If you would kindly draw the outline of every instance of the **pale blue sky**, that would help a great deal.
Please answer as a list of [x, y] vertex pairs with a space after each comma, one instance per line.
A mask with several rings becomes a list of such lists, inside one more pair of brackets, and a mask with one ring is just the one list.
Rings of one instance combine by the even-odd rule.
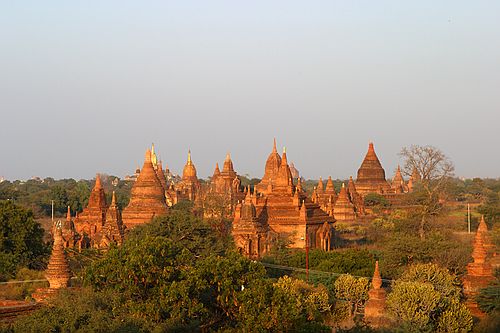
[[122, 176], [132, 172], [142, 161], [145, 149], [154, 141], [163, 160], [176, 172], [181, 172], [189, 147], [200, 176], [211, 175], [216, 161], [222, 162], [227, 151], [231, 151], [238, 173], [260, 177], [275, 136], [279, 146], [287, 146], [288, 157], [307, 178], [332, 176], [342, 178], [355, 175], [367, 148], [368, 141], [372, 139], [387, 174], [391, 176], [399, 161], [398, 153], [402, 146], [412, 144], [439, 146], [454, 162], [458, 176], [500, 177], [499, 131], [500, 127], [500, 1], [120, 1], [0, 1], [0, 175], [10, 179], [38, 176], [89, 178], [99, 171]]

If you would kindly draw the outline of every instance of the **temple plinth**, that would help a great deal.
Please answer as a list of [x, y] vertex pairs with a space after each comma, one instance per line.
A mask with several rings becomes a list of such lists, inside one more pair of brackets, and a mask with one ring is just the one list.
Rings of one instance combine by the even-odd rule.
[[123, 224], [129, 229], [131, 229], [138, 225], [149, 222], [153, 218], [157, 216], [166, 215], [168, 212], [168, 207], [166, 203], [165, 191], [157, 175], [152, 163], [151, 152], [148, 148], [146, 152], [143, 166], [139, 175], [131, 190], [131, 196], [128, 206], [124, 209], [122, 214]]

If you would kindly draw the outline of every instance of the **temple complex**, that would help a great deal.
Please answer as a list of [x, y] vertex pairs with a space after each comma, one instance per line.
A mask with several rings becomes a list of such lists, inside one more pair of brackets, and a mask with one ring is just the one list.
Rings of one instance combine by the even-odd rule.
[[55, 227], [54, 240], [51, 257], [50, 257], [45, 276], [49, 283], [49, 288], [43, 288], [37, 289], [33, 296], [36, 301], [43, 301], [54, 294], [61, 289], [68, 287], [71, 276], [71, 273], [66, 255], [64, 251], [64, 246], [62, 232], [62, 225], [61, 221], [58, 221]]
[[488, 259], [488, 254], [484, 245], [484, 241], [485, 232], [480, 225], [474, 239], [472, 257], [474, 261], [467, 265], [467, 273], [463, 278], [463, 282], [464, 294], [466, 298], [466, 304], [474, 317], [482, 318], [486, 315], [480, 309], [475, 299], [481, 289], [486, 287], [491, 282], [495, 279], [492, 266]]
[[244, 203], [237, 205], [233, 225], [233, 235], [237, 246], [242, 253], [250, 257], [260, 257], [269, 249], [273, 241], [279, 238], [287, 238], [291, 243], [290, 247], [299, 248], [304, 248], [308, 246], [312, 248], [325, 248], [325, 244], [332, 248], [332, 238], [334, 218], [323, 211], [318, 204], [311, 201], [303, 191], [299, 183], [295, 187], [287, 159], [285, 148], [281, 157], [277, 152], [275, 140], [273, 149], [266, 162], [264, 176], [259, 184], [254, 187], [253, 193], [248, 188]]
[[79, 241], [79, 247], [88, 247], [90, 244], [90, 240], [93, 239], [95, 234], [100, 231], [105, 221], [107, 208], [108, 208], [106, 201], [105, 193], [101, 183], [101, 179], [99, 174], [97, 174], [95, 184], [90, 194], [88, 204], [79, 215], [75, 217], [74, 223], [76, 231], [80, 236]]
[[364, 195], [368, 193], [384, 193], [390, 191], [390, 186], [385, 177], [385, 171], [382, 166], [375, 152], [373, 143], [370, 141], [368, 151], [357, 173], [356, 186], [357, 190], [360, 194]]
[[151, 150], [147, 149], [145, 156], [144, 163], [139, 176], [131, 189], [131, 196], [128, 206], [124, 209], [122, 215], [123, 223], [129, 230], [138, 225], [149, 222], [154, 217], [168, 214], [168, 207], [166, 203], [165, 190], [162, 185], [153, 166]]
[[372, 327], [375, 328], [382, 326], [387, 323], [386, 312], [386, 291], [382, 287], [382, 280], [380, 274], [378, 261], [376, 261], [374, 274], [371, 283], [372, 287], [368, 292], [369, 300], [365, 303], [364, 312], [364, 319], [367, 324]]

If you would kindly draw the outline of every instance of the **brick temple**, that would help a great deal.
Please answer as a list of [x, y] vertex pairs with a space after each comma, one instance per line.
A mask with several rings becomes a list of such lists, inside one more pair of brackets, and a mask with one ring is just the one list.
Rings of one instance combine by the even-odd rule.
[[232, 232], [238, 249], [245, 255], [252, 258], [257, 258], [268, 252], [274, 241], [280, 238], [289, 240], [291, 247], [298, 248], [322, 248], [327, 251], [331, 249], [333, 245], [331, 241], [333, 230], [332, 226], [335, 219], [323, 211], [318, 204], [309, 199], [299, 183], [295, 185], [287, 159], [286, 149], [281, 156], [277, 151], [275, 141], [271, 152], [267, 159], [263, 178], [260, 183], [254, 186], [253, 193], [248, 187], [245, 200], [236, 207]]

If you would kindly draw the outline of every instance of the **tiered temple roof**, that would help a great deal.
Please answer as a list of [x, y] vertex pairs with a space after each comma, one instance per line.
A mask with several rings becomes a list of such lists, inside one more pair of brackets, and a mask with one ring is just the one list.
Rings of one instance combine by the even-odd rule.
[[273, 148], [267, 159], [265, 167], [264, 175], [261, 181], [257, 186], [258, 193], [265, 193], [270, 192], [275, 184], [276, 180], [278, 176], [277, 174], [279, 169], [281, 165], [281, 157], [277, 151], [276, 144], [276, 140], [274, 140]]
[[357, 191], [362, 195], [369, 193], [384, 193], [390, 191], [390, 186], [385, 177], [385, 171], [382, 166], [375, 152], [374, 147], [372, 142], [370, 141], [368, 151], [359, 169], [357, 174], [356, 185]]
[[347, 192], [351, 202], [353, 203], [356, 213], [357, 216], [361, 216], [365, 214], [365, 209], [364, 200], [362, 196], [358, 193], [356, 186], [353, 180], [352, 176], [351, 175], [348, 182], [347, 191]]
[[85, 207], [81, 213], [76, 217], [74, 222], [76, 230], [81, 236], [81, 241], [84, 241], [85, 235], [92, 238], [94, 234], [100, 230], [104, 223], [106, 214], [107, 206], [104, 188], [102, 187], [100, 175], [97, 173], [96, 178], [95, 185], [92, 191], [91, 191], [87, 207]]
[[342, 186], [334, 205], [333, 210], [334, 218], [339, 221], [352, 221], [356, 219], [356, 214], [354, 205], [351, 201], [348, 195], [347, 190], [344, 183], [342, 183]]
[[392, 187], [396, 194], [397, 193], [404, 193], [408, 191], [408, 187], [405, 182], [401, 172], [400, 166], [398, 165], [395, 175], [392, 180]]
[[136, 226], [150, 221], [153, 217], [168, 214], [168, 207], [165, 198], [165, 192], [153, 166], [151, 158], [151, 151], [147, 149], [143, 166], [140, 174], [132, 188], [130, 200], [128, 205], [123, 211], [122, 217], [124, 225], [130, 229]]

